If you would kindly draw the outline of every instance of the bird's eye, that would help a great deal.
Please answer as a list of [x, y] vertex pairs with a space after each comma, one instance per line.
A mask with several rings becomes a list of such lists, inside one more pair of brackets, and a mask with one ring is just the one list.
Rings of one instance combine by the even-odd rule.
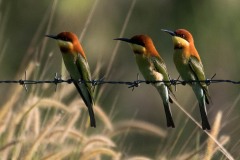
[[181, 34], [180, 37], [185, 39], [185, 35], [183, 34]]
[[144, 42], [137, 42], [139, 43], [135, 43], [143, 47], [145, 47], [145, 46]]
[[70, 40], [66, 37], [62, 36], [63, 37], [58, 38], [64, 41], [68, 41]]

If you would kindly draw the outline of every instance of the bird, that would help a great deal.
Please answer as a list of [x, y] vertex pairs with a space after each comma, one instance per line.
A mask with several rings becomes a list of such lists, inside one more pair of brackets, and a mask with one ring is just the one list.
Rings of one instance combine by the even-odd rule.
[[206, 103], [212, 102], [211, 99], [209, 92], [208, 87], [206, 83], [201, 81], [205, 81], [206, 79], [202, 62], [198, 53], [197, 49], [195, 48], [194, 41], [193, 37], [191, 33], [185, 29], [178, 29], [174, 31], [163, 29], [161, 30], [165, 32], [166, 32], [172, 36], [173, 43], [174, 47], [174, 51], [173, 58], [176, 68], [180, 75], [183, 80], [188, 81], [200, 81], [200, 82], [187, 83], [192, 87], [192, 88], [195, 94], [199, 104], [200, 111], [202, 122], [202, 129], [205, 130], [211, 130], [211, 127], [208, 120], [207, 114]]
[[147, 82], [148, 81], [167, 81], [165, 82], [150, 83], [157, 89], [162, 99], [164, 107], [166, 118], [167, 123], [167, 127], [170, 127], [175, 128], [175, 125], [173, 120], [169, 102], [173, 102], [171, 97], [170, 96], [170, 92], [173, 92], [170, 81], [170, 77], [167, 71], [166, 65], [156, 49], [152, 40], [148, 35], [136, 35], [129, 39], [127, 38], [117, 38], [113, 40], [118, 40], [123, 41], [129, 43], [134, 53], [136, 62], [140, 71]]
[[[93, 89], [92, 84], [88, 82], [91, 81], [91, 75], [90, 70], [86, 56], [77, 36], [74, 33], [70, 32], [62, 32], [56, 35], [47, 35], [45, 36], [56, 40], [57, 40], [62, 56], [65, 65], [67, 70], [68, 71], [75, 86], [78, 92], [79, 93], [88, 109], [89, 114], [90, 118], [90, 126], [92, 127], [96, 127], [96, 123], [93, 108], [94, 103], [93, 94]], [[79, 83], [79, 80], [86, 82], [84, 83]]]

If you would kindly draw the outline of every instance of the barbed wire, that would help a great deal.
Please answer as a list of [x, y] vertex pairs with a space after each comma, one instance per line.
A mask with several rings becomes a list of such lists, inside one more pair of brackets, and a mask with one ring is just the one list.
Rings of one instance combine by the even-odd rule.
[[[139, 87], [142, 83], [148, 84], [161, 83], [159, 82], [168, 83], [176, 87], [176, 85], [183, 85], [195, 83], [205, 83], [208, 85], [212, 84], [213, 83], [229, 83], [239, 85], [240, 83], [240, 81], [227, 80], [221, 79], [212, 79], [217, 75], [215, 74], [211, 79], [201, 80], [191, 80], [187, 81], [178, 79], [170, 79], [170, 81], [152, 81], [140, 80], [139, 78], [139, 74], [137, 74], [137, 80], [131, 81], [118, 81], [104, 80], [104, 78], [89, 81], [79, 80], [79, 83], [91, 83], [94, 87], [98, 85], [107, 84], [119, 84], [126, 85], [133, 90], [134, 90], [135, 87]], [[0, 84], [4, 83], [11, 84], [18, 84], [24, 86], [25, 90], [28, 91], [27, 85], [42, 84], [54, 84], [56, 85], [56, 89], [59, 83], [66, 83], [70, 84], [74, 82], [73, 81], [70, 77], [70, 79], [62, 79], [62, 76], [55, 73], [55, 75], [53, 79], [51, 80], [27, 80], [26, 77], [26, 71], [25, 73], [25, 79], [15, 80], [0, 80]]]

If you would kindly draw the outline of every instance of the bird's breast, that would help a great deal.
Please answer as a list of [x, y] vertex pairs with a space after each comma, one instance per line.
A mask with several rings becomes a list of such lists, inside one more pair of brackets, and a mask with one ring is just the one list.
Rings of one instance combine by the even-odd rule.
[[159, 80], [159, 81], [163, 80], [163, 75], [155, 70], [154, 64], [151, 61], [149, 57], [144, 55], [139, 55], [137, 54], [135, 55], [137, 64], [140, 71], [145, 79], [146, 80], [152, 81]]
[[174, 52], [174, 53], [173, 57], [176, 68], [183, 80], [195, 80], [195, 75], [193, 73], [191, 67], [190, 69], [189, 61], [189, 57], [187, 57], [187, 53], [186, 55], [182, 49], [176, 49]]
[[187, 57], [187, 54], [185, 54], [183, 49], [175, 49], [174, 52], [173, 59], [174, 57], [174, 62], [175, 64], [184, 65], [188, 64], [188, 61], [189, 57]]
[[78, 80], [81, 78], [80, 75], [79, 71], [76, 64], [74, 54], [70, 53], [66, 53], [66, 52], [62, 54], [63, 60], [66, 68], [70, 75], [73, 79]]

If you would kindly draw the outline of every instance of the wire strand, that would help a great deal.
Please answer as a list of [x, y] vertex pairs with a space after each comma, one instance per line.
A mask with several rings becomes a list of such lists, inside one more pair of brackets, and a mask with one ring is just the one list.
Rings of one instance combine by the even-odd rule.
[[[140, 76], [137, 76], [137, 80], [131, 81], [113, 81], [109, 80], [105, 81], [104, 78], [89, 81], [79, 80], [79, 83], [90, 83], [94, 86], [106, 84], [114, 84], [127, 85], [129, 89], [130, 88], [135, 89], [133, 88], [138, 87], [143, 83], [147, 84], [162, 83], [169, 83], [174, 86], [179, 85], [183, 85], [197, 83], [204, 83], [208, 85], [218, 83], [229, 83], [239, 85], [240, 83], [240, 81], [228, 80], [220, 79], [216, 79], [196, 80], [191, 80], [187, 81], [176, 79], [172, 79], [169, 81], [152, 81], [140, 80], [138, 77]], [[71, 79], [63, 79], [56, 73], [54, 78], [52, 79], [54, 80], [30, 80], [26, 79], [26, 71], [25, 74], [25, 79], [15, 80], [0, 80], [0, 84], [5, 84], [3, 83], [10, 84], [16, 84], [23, 85], [27, 92], [27, 86], [25, 85], [43, 84], [45, 83], [58, 85], [60, 83], [66, 83], [70, 84], [74, 81]]]

